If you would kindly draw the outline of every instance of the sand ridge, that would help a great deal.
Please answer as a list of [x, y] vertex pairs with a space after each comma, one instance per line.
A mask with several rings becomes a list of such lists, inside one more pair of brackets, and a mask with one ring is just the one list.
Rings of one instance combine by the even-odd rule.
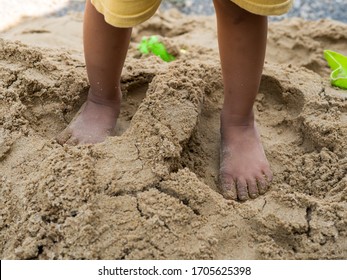
[[[2, 172], [0, 178], [0, 257], [5, 259], [343, 259], [347, 257], [346, 229], [347, 221], [347, 161], [346, 157], [347, 119], [346, 92], [331, 87], [323, 73], [329, 72], [317, 53], [310, 64], [300, 58], [304, 52], [314, 55], [309, 46], [344, 48], [340, 42], [345, 40], [342, 24], [326, 21], [321, 24], [337, 31], [331, 36], [322, 27], [321, 35], [306, 28], [300, 48], [293, 50], [295, 38], [287, 31], [301, 24], [318, 24], [295, 20], [270, 25], [268, 57], [255, 107], [266, 152], [275, 174], [274, 182], [266, 195], [244, 203], [225, 200], [218, 192], [219, 113], [223, 98], [223, 93], [218, 54], [215, 43], [206, 43], [216, 37], [213, 18], [204, 17], [188, 18], [176, 13], [165, 13], [156, 16], [133, 32], [133, 42], [147, 33], [157, 32], [178, 57], [177, 61], [168, 64], [153, 56], [140, 56], [132, 42], [122, 77], [122, 86], [124, 97], [117, 135], [100, 144], [72, 147], [58, 145], [52, 138], [65, 127], [85, 100], [88, 87], [83, 60], [74, 50], [66, 51], [29, 46], [18, 42], [0, 40], [0, 168]], [[274, 52], [279, 50], [287, 59], [276, 64]], [[207, 33], [203, 39], [196, 35], [203, 30]]]

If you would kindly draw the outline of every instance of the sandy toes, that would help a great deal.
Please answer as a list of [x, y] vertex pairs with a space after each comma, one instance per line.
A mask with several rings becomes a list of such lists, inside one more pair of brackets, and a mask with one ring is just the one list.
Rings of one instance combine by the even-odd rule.
[[255, 198], [266, 192], [272, 179], [272, 173], [261, 143], [259, 134], [255, 125], [249, 126], [228, 126], [224, 125], [222, 129], [221, 139], [220, 168], [220, 186], [223, 196], [228, 199], [237, 199], [244, 201], [250, 198]]

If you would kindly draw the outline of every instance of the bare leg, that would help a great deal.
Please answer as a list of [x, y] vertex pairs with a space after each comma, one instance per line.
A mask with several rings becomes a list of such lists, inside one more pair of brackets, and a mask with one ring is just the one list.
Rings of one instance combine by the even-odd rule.
[[120, 108], [121, 97], [120, 84], [120, 77], [130, 40], [131, 32], [131, 28], [116, 28], [106, 23], [102, 14], [98, 13], [92, 4], [88, 0], [86, 4], [84, 23], [84, 50], [88, 77], [90, 84], [90, 89], [86, 103], [81, 108], [80, 112], [64, 131], [57, 137], [57, 141], [61, 144], [73, 144], [96, 143], [104, 141], [107, 136], [114, 134], [115, 127]]
[[226, 198], [244, 200], [255, 197], [266, 192], [269, 183], [272, 179], [272, 174], [261, 143], [254, 119], [253, 106], [260, 82], [264, 61], [267, 33], [267, 18], [247, 12], [229, 0], [214, 0], [217, 18], [219, 48], [220, 52], [224, 87], [224, 103], [221, 115], [221, 158], [220, 175], [221, 191]]

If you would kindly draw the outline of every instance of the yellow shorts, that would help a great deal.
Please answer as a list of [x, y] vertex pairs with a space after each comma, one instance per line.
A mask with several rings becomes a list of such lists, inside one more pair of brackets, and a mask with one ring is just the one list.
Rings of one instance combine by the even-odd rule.
[[[132, 27], [145, 21], [151, 17], [157, 10], [162, 0], [91, 0], [92, 3], [97, 10], [104, 15], [106, 22], [117, 27]], [[293, 0], [230, 0], [242, 8], [252, 13], [262, 15], [278, 15], [286, 13], [291, 7]]]

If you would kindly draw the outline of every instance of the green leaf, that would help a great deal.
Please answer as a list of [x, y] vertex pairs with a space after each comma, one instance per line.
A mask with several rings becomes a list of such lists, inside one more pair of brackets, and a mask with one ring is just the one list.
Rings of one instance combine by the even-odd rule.
[[160, 42], [157, 36], [152, 36], [149, 38], [143, 37], [140, 44], [138, 48], [141, 53], [145, 54], [152, 53], [159, 57], [163, 60], [167, 62], [169, 62], [175, 60], [175, 57], [167, 52], [166, 48], [164, 44]]
[[148, 42], [147, 38], [143, 37], [138, 47], [139, 51], [143, 54], [147, 54], [149, 53], [148, 46]]

